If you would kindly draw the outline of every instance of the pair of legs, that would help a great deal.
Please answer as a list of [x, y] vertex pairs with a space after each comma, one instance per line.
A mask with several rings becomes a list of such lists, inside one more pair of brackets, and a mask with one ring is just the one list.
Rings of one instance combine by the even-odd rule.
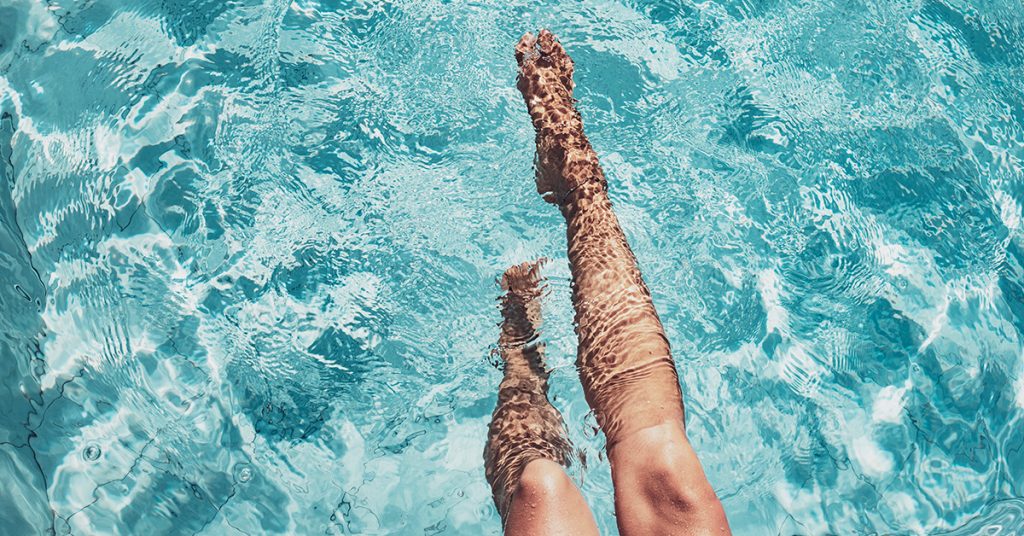
[[[520, 71], [518, 85], [526, 102], [537, 135], [537, 188], [545, 200], [558, 206], [566, 220], [578, 346], [577, 364], [586, 398], [606, 436], [614, 486], [618, 527], [622, 535], [675, 534], [729, 534], [729, 529], [722, 507], [686, 437], [681, 392], [669, 345], [647, 289], [608, 198], [603, 172], [586, 136], [573, 100], [573, 63], [551, 33], [543, 30], [537, 38], [527, 33], [515, 48]], [[498, 348], [504, 361], [504, 373], [485, 451], [485, 469], [508, 535], [598, 534], [594, 519], [578, 489], [564, 471], [571, 450], [560, 414], [547, 400], [547, 373], [543, 361], [543, 346], [537, 342], [541, 285], [538, 262], [511, 267], [503, 277], [502, 330]]]

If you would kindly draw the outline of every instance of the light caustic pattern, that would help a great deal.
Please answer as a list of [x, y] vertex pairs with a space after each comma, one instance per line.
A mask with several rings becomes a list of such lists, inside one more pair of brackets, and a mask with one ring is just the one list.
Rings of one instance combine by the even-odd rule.
[[605, 533], [615, 533], [607, 462], [576, 378], [563, 221], [532, 189], [533, 133], [516, 87], [512, 45], [524, 31], [551, 27], [576, 60], [579, 105], [609, 177], [610, 191], [673, 344], [686, 397], [691, 435], [738, 534], [1011, 533], [1024, 524], [1024, 244], [1021, 225], [1024, 196], [1024, 14], [1016, 0], [799, 1], [447, 1], [341, 2], [0, 0], [0, 481], [0, 533], [9, 534], [497, 533], [501, 528], [483, 476], [482, 449], [500, 375], [487, 359], [499, 332], [495, 279], [509, 264], [550, 256], [543, 339], [548, 343], [553, 403], [563, 412], [581, 461], [572, 468]]

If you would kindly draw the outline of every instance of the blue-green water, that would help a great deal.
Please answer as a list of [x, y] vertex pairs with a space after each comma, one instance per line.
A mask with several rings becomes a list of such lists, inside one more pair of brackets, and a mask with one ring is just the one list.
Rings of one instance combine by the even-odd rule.
[[609, 176], [612, 194], [677, 354], [694, 442], [737, 534], [1014, 534], [1024, 532], [1024, 229], [1024, 13], [1018, 0], [840, 2], [419, 1], [373, 2], [0, 0], [0, 534], [154, 534], [495, 534], [501, 529], [483, 475], [481, 451], [499, 377], [487, 358], [497, 334], [496, 277], [507, 265], [543, 255], [553, 258], [545, 312], [555, 400], [586, 463], [573, 468], [605, 534], [615, 532], [607, 461], [576, 378], [563, 222], [532, 188], [533, 133], [515, 83], [512, 45], [523, 32], [548, 26], [576, 58], [579, 106]]

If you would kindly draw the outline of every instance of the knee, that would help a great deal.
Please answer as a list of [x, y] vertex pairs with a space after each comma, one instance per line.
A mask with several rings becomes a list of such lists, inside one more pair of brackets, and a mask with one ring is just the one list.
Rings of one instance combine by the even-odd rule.
[[613, 475], [628, 485], [622, 491], [632, 495], [648, 508], [662, 512], [675, 512], [701, 510], [720, 504], [717, 495], [706, 478], [700, 464], [681, 427], [669, 426], [657, 426], [639, 432], [617, 445], [611, 454]]
[[535, 459], [528, 463], [524, 469], [515, 490], [514, 496], [518, 499], [532, 503], [549, 500], [557, 500], [576, 487], [560, 465], [553, 461], [545, 459]]
[[642, 475], [638, 487], [645, 500], [655, 509], [661, 511], [671, 511], [702, 510], [710, 506], [720, 504], [717, 495], [706, 478], [689, 444], [667, 444], [654, 447], [644, 458], [644, 469], [638, 473]]

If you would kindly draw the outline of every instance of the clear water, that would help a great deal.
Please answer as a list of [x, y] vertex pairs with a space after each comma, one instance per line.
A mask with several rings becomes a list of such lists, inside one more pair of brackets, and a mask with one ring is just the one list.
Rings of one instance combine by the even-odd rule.
[[541, 255], [553, 258], [545, 313], [556, 400], [586, 463], [574, 469], [605, 533], [614, 533], [608, 466], [572, 366], [574, 343], [562, 221], [532, 190], [532, 130], [514, 83], [513, 43], [526, 30], [551, 27], [576, 59], [580, 106], [612, 184], [612, 195], [677, 353], [694, 441], [738, 534], [1014, 534], [1024, 525], [1024, 230], [1024, 14], [1017, 0], [674, 2], [473, 0], [380, 2], [0, 0], [0, 424], [0, 533], [234, 534], [295, 533], [495, 534], [500, 526], [483, 477], [481, 452], [500, 374], [488, 362], [498, 319], [495, 278], [507, 265]]

